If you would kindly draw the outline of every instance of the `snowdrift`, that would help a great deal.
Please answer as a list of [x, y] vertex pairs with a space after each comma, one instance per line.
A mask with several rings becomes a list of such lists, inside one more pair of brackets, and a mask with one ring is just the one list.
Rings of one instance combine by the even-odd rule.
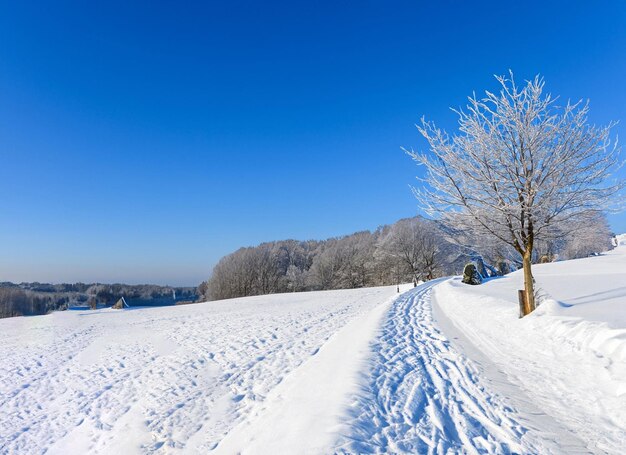
[[463, 285], [457, 277], [434, 288], [434, 298], [437, 305], [459, 330], [466, 335], [470, 342], [488, 357], [544, 411], [573, 431], [594, 451], [621, 453], [626, 445], [626, 235], [618, 236], [618, 248], [596, 257], [533, 266], [542, 303], [534, 313], [522, 319], [518, 318], [517, 289], [523, 289], [523, 277], [520, 271], [501, 278], [491, 280], [480, 286]]

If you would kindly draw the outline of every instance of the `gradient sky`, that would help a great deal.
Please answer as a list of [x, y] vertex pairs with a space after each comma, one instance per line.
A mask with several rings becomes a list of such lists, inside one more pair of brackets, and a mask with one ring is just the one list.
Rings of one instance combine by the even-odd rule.
[[[520, 81], [540, 73], [546, 78], [548, 91], [565, 99], [591, 99], [591, 121], [601, 124], [621, 119], [615, 133], [626, 133], [626, 1], [511, 2], [299, 2], [144, 2], [0, 2], [0, 281], [113, 282], [195, 285], [207, 277], [218, 258], [240, 247], [280, 238], [319, 239], [377, 227], [417, 213], [416, 202], [408, 189], [418, 170], [399, 147], [425, 149], [413, 125], [424, 115], [451, 130], [457, 120], [448, 107], [464, 105], [468, 94], [497, 88], [493, 75], [513, 70]], [[626, 214], [610, 217], [613, 230], [626, 233]]]

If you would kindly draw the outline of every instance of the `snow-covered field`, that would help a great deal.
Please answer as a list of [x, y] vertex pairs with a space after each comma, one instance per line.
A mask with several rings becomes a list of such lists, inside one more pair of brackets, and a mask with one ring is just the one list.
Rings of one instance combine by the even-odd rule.
[[[358, 319], [396, 294], [395, 287], [275, 295], [183, 306], [138, 309], [58, 312], [47, 316], [23, 317], [0, 320], [0, 453], [36, 454], [41, 453], [141, 453], [185, 451], [191, 453], [206, 453], [245, 417], [255, 413], [271, 396], [272, 391], [304, 362], [319, 355], [318, 350], [347, 323]], [[354, 355], [347, 339], [347, 360]]]
[[521, 320], [517, 318], [516, 290], [522, 286], [519, 272], [472, 287], [448, 278], [404, 289], [398, 297], [395, 287], [273, 295], [176, 307], [60, 312], [51, 315], [0, 320], [0, 453], [221, 453], [225, 454], [428, 453], [622, 453], [626, 443], [626, 237], [621, 237], [622, 246], [600, 257], [537, 266], [534, 271], [545, 301], [535, 313]]

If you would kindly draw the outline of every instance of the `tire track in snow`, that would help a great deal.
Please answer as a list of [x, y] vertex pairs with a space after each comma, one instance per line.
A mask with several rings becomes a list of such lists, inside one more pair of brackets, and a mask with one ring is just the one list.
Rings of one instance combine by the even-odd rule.
[[367, 385], [350, 409], [349, 428], [340, 439], [336, 449], [337, 453], [545, 453], [559, 450], [551, 441], [537, 441], [528, 431], [522, 416], [489, 389], [488, 383], [482, 379], [476, 365], [456, 350], [433, 322], [430, 291], [437, 282], [430, 282], [400, 296], [394, 303], [383, 326], [381, 336], [373, 348], [372, 367]]

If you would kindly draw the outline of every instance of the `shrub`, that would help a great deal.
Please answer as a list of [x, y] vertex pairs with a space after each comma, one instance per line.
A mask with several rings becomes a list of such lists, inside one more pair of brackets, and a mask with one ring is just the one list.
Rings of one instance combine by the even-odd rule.
[[473, 263], [469, 263], [464, 266], [462, 282], [466, 284], [477, 285], [482, 283], [482, 276], [478, 271], [476, 265]]

